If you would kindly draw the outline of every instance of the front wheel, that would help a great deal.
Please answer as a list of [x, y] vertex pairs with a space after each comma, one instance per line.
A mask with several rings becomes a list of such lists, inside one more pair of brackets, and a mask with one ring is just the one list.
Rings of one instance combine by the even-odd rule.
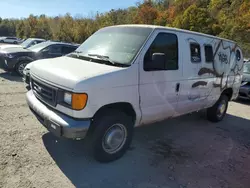
[[213, 122], [217, 122], [221, 121], [224, 117], [227, 111], [228, 105], [228, 97], [226, 95], [222, 95], [218, 101], [210, 108], [207, 109], [207, 116], [208, 120], [212, 121]]
[[20, 61], [16, 66], [16, 73], [17, 71], [18, 75], [23, 76], [24, 75], [23, 72], [24, 69], [28, 63], [27, 61]]
[[104, 113], [100, 116], [99, 116], [97, 120], [94, 119], [93, 125], [95, 129], [93, 133], [93, 150], [95, 159], [100, 162], [110, 162], [118, 159], [123, 156], [129, 147], [131, 143], [133, 135], [133, 128], [134, 130], [132, 118], [128, 116], [124, 113], [111, 110], [107, 111], [109, 112]]

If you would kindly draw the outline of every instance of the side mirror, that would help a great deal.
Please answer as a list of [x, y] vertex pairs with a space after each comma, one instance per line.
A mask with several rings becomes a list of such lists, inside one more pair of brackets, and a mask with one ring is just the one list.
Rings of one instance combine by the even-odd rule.
[[150, 71], [165, 70], [166, 68], [166, 55], [163, 53], [154, 53], [152, 56], [152, 61], [148, 62], [145, 63], [145, 69], [146, 71]]

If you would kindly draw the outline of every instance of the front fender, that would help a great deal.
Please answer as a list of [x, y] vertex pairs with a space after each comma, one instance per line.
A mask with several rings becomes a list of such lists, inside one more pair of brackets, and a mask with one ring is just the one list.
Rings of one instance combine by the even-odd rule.
[[21, 56], [23, 57], [19, 57], [17, 60], [17, 62], [23, 61], [27, 61], [31, 62], [35, 60], [34, 59], [28, 56]]

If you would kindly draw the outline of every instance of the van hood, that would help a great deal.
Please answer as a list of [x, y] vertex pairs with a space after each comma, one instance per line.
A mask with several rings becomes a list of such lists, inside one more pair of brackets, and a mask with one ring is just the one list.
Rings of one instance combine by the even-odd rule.
[[38, 60], [32, 63], [30, 67], [30, 71], [31, 75], [37, 77], [50, 83], [67, 89], [74, 90], [77, 84], [89, 78], [105, 74], [116, 71], [122, 70], [124, 68], [108, 65], [102, 64], [73, 58], [64, 56], [65, 57], [58, 57], [58, 58]]

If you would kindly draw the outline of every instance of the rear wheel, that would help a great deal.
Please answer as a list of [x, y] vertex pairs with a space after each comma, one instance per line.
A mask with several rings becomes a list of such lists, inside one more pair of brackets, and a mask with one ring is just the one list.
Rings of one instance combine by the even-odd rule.
[[0, 43], [4, 43], [4, 41], [2, 40], [0, 40]]
[[15, 44], [17, 44], [17, 41], [12, 42]]
[[221, 121], [224, 117], [227, 111], [228, 105], [228, 97], [226, 95], [222, 95], [218, 101], [210, 108], [207, 109], [207, 116], [208, 120], [212, 121], [213, 122], [217, 122]]
[[17, 71], [18, 75], [23, 76], [23, 71], [26, 66], [29, 62], [27, 61], [20, 61], [16, 66], [16, 73]]
[[123, 156], [129, 147], [131, 143], [133, 134], [133, 128], [134, 130], [133, 123], [132, 119], [123, 112], [119, 112], [112, 110], [107, 111], [109, 112], [104, 113], [100, 116], [99, 116], [97, 120], [94, 120], [93, 125], [95, 128], [93, 134], [93, 150], [95, 159], [100, 162], [110, 162], [118, 159]]

